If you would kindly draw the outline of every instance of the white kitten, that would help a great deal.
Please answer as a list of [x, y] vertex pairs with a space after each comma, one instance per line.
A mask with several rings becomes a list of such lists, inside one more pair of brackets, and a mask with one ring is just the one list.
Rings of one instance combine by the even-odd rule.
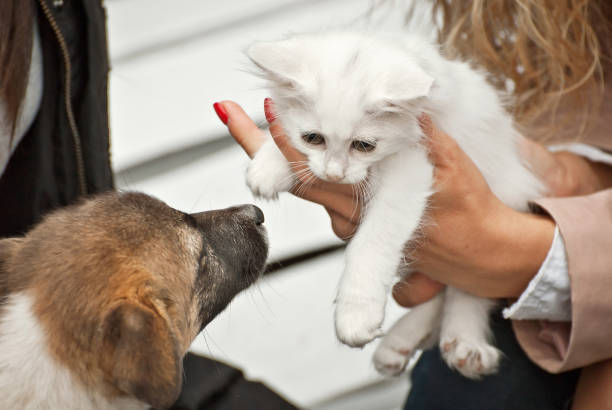
[[[476, 164], [497, 196], [515, 209], [527, 210], [527, 200], [535, 198], [542, 192], [542, 186], [520, 159], [516, 147], [517, 132], [497, 93], [485, 80], [485, 76], [462, 62], [446, 60], [436, 47], [413, 34], [389, 35], [372, 33], [328, 32], [320, 34], [297, 35], [281, 41], [256, 43], [249, 48], [248, 55], [269, 81], [278, 116], [293, 145], [308, 157], [308, 169], [300, 177], [302, 182], [314, 176], [329, 181], [359, 185], [356, 191], [368, 193], [368, 201], [359, 228], [347, 248], [345, 269], [338, 289], [335, 319], [337, 338], [350, 346], [361, 346], [381, 335], [386, 301], [392, 284], [404, 266], [404, 248], [422, 225], [429, 198], [433, 190], [433, 167], [428, 158], [417, 119], [421, 113], [428, 113], [436, 125], [453, 137]], [[447, 288], [446, 292], [412, 310], [397, 322], [380, 344], [374, 358], [376, 368], [383, 373], [395, 374], [403, 370], [409, 357], [429, 341], [439, 340], [442, 354], [449, 365], [469, 377], [475, 378], [496, 371], [500, 353], [489, 342], [488, 314], [495, 302], [469, 295], [457, 289]], [[278, 192], [290, 189], [297, 179], [270, 137], [249, 165], [246, 182], [255, 194], [267, 198], [275, 198]]]

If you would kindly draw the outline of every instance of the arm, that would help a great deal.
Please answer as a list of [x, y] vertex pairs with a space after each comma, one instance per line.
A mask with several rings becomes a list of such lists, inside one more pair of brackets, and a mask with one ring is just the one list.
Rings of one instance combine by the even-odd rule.
[[538, 202], [557, 222], [566, 245], [571, 286], [572, 321], [568, 323], [555, 323], [535, 321], [514, 321], [514, 327], [519, 341], [531, 359], [547, 370], [553, 372], [558, 372], [584, 366], [604, 359], [612, 357], [612, 345], [608, 342], [612, 337], [612, 317], [608, 295], [612, 287], [612, 279], [610, 253], [612, 246], [612, 188], [588, 195], [565, 198], [543, 199]]
[[531, 280], [525, 291], [521, 295], [517, 301], [503, 310], [503, 318], [517, 320], [539, 320], [562, 321], [569, 322], [571, 319], [570, 282], [565, 245], [557, 227], [555, 231], [553, 242], [546, 258], [535, 277]]

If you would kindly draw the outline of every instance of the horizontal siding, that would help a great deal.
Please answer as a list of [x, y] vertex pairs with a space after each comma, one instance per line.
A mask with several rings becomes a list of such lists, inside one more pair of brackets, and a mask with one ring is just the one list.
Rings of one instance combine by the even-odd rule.
[[[163, 47], [157, 50], [148, 42], [132, 40], [131, 32], [145, 33], [151, 30], [155, 38], [163, 35], [161, 28], [154, 29], [159, 20], [142, 18], [142, 9], [131, 10], [132, 20], [126, 17], [128, 5], [132, 3], [163, 3], [159, 0], [115, 0], [108, 3], [110, 54], [122, 58], [113, 67], [111, 74], [111, 128], [113, 140], [112, 151], [114, 167], [119, 171], [168, 152], [227, 135], [211, 107], [214, 102], [223, 99], [234, 99], [243, 104], [247, 112], [260, 122], [263, 118], [262, 100], [267, 95], [261, 88], [261, 82], [247, 72], [250, 67], [242, 51], [251, 43], [257, 40], [278, 38], [290, 31], [312, 30], [330, 26], [335, 23], [352, 21], [367, 10], [368, 0], [338, 0], [295, 2], [294, 7], [283, 7], [252, 20], [242, 18], [239, 24], [233, 24], [227, 15], [218, 17], [229, 20], [205, 21], [219, 29], [210, 31], [202, 30], [202, 35], [189, 36], [185, 31], [182, 38], [175, 34], [171, 47]], [[113, 34], [115, 30], [115, 16], [120, 16], [124, 26], [130, 22], [134, 26], [126, 34]], [[138, 51], [145, 49], [151, 50], [132, 59], [126, 58], [126, 50]], [[177, 7], [173, 7], [175, 14], [167, 18], [178, 20]], [[177, 32], [169, 27], [167, 32]], [[182, 3], [172, 0], [172, 4]], [[223, 4], [232, 4], [231, 0]], [[276, 1], [272, 3], [290, 3]]]
[[[255, 202], [264, 210], [271, 247], [270, 259], [284, 258], [340, 242], [332, 233], [328, 216], [321, 207], [285, 194], [277, 202], [254, 201], [244, 182], [247, 156], [234, 144], [212, 110], [212, 102], [225, 99], [238, 100], [257, 121], [263, 121], [262, 100], [266, 95], [257, 79], [245, 71], [248, 66], [243, 50], [251, 42], [264, 39], [276, 39], [290, 31], [306, 31], [341, 25], [354, 27], [367, 24], [362, 18], [370, 4], [370, 0], [228, 0], [221, 2], [202, 0], [107, 0], [111, 64], [110, 103], [113, 162], [119, 188], [147, 192], [184, 211], [193, 212], [251, 202]], [[333, 397], [379, 383], [381, 379], [370, 364], [373, 345], [361, 350], [348, 349], [337, 341], [333, 329], [333, 298], [343, 263], [342, 252], [333, 254], [297, 265], [265, 278], [255, 286], [239, 295], [193, 344], [192, 350], [233, 364], [243, 369], [248, 377], [261, 380], [301, 406], [308, 408], [325, 401], [333, 408]], [[373, 395], [376, 405], [364, 398], [354, 410], [399, 408], [407, 387], [406, 378], [393, 381], [385, 402]], [[402, 311], [392, 303], [387, 324]]]

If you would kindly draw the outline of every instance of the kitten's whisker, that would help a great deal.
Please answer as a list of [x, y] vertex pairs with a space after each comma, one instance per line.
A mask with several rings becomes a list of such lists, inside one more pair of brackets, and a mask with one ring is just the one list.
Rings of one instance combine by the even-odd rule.
[[298, 174], [310, 171], [310, 169], [307, 164], [301, 164], [295, 165], [291, 164], [291, 166], [293, 173]]
[[317, 177], [312, 173], [310, 173], [310, 174], [304, 182], [302, 186], [302, 194], [306, 194], [310, 189], [313, 185], [315, 181], [316, 183]]
[[307, 188], [308, 182], [315, 178], [314, 174], [311, 172], [309, 168], [304, 170], [305, 171], [299, 179], [298, 177], [297, 184], [297, 188], [295, 192], [297, 196], [301, 196], [306, 192]]
[[312, 174], [311, 170], [308, 168], [307, 168], [294, 172], [294, 174], [298, 182], [303, 182], [311, 176]]
[[285, 177], [280, 181], [283, 185], [288, 181], [293, 181], [297, 179], [295, 175], [296, 174], [290, 174]]
[[312, 171], [307, 167], [299, 169], [292, 171], [297, 175], [301, 175]]
[[361, 184], [360, 182], [355, 185], [351, 185], [353, 201], [353, 207], [351, 211], [350, 219], [353, 220], [357, 212], [359, 204], [360, 198], [360, 188]]

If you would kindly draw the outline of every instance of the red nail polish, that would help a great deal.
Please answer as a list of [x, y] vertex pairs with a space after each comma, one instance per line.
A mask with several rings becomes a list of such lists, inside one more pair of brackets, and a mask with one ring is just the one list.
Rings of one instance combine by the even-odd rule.
[[269, 124], [270, 123], [271, 123], [276, 119], [273, 111], [274, 107], [274, 104], [271, 98], [265, 98], [264, 101], [264, 110], [266, 118]]
[[213, 105], [215, 111], [219, 118], [223, 123], [227, 125], [228, 120], [228, 116], [226, 110], [220, 103], [216, 102]]

